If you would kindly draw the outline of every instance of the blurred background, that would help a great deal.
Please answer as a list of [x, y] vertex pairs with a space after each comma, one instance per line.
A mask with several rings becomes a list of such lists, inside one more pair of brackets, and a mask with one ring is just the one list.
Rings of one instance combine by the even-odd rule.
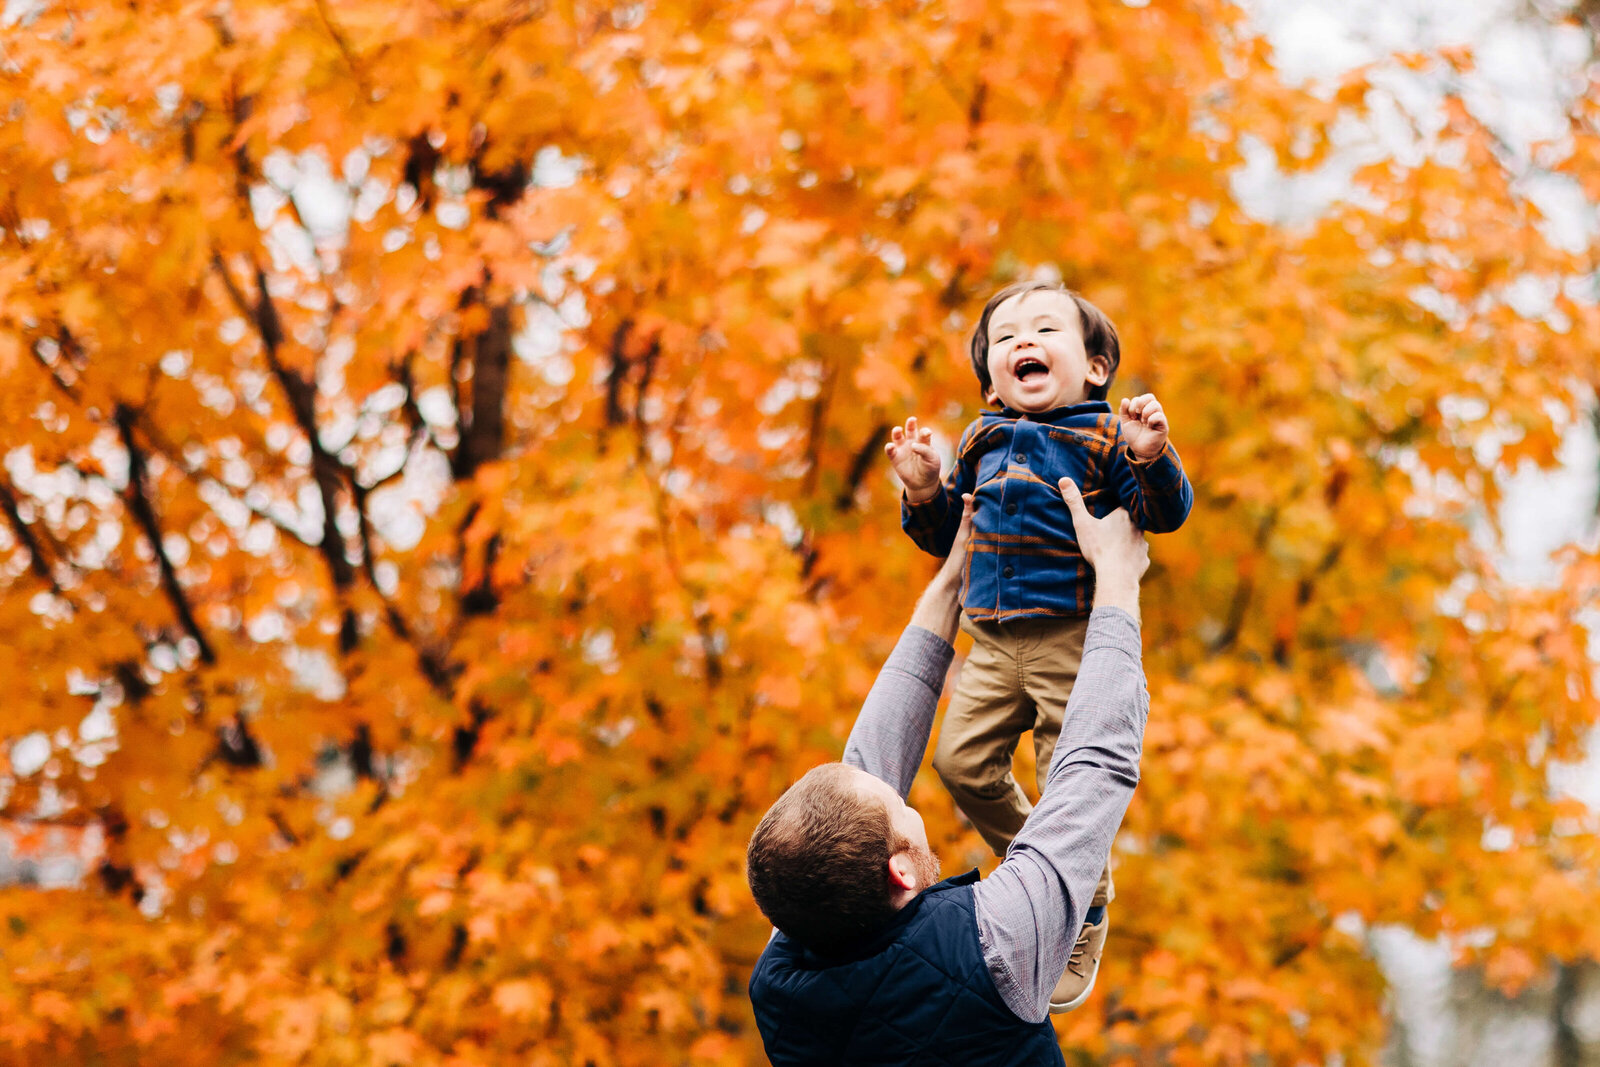
[[[739, 1064], [764, 1062], [743, 986], [767, 933], [742, 880], [743, 845], [764, 808], [807, 766], [837, 756], [860, 701], [934, 565], [904, 537], [882, 445], [890, 426], [916, 413], [948, 449], [982, 403], [963, 350], [984, 298], [1019, 277], [1065, 280], [1110, 314], [1125, 352], [1112, 397], [1156, 391], [1197, 492], [1193, 518], [1154, 543], [1143, 625], [1153, 704], [1141, 786], [1118, 840], [1116, 927], [1093, 1000], [1056, 1023], [1069, 1064], [1600, 1065], [1600, 615], [1600, 304], [1595, 259], [1600, 181], [1600, 7], [1554, 0], [1188, 0], [549, 3], [332, 0], [91, 4], [6, 0], [0, 18], [0, 715], [0, 1051], [16, 1064]], [[995, 862], [927, 772], [912, 790], [949, 873]]]
[[[1587, 4], [1497, 3], [1302, 4], [1270, 2], [1250, 5], [1251, 18], [1272, 44], [1275, 64], [1287, 77], [1309, 79], [1332, 77], [1397, 52], [1454, 46], [1471, 47], [1478, 67], [1460, 90], [1516, 155], [1528, 160], [1537, 144], [1565, 136], [1571, 99], [1593, 54], [1595, 9]], [[1592, 962], [1561, 966], [1545, 987], [1507, 998], [1471, 968], [1457, 971], [1448, 939], [1422, 940], [1400, 926], [1372, 929], [1367, 942], [1388, 982], [1392, 1029], [1381, 1062], [1399, 1065], [1492, 1064], [1586, 1064], [1600, 1062], [1600, 976]], [[1562, 435], [1556, 466], [1537, 471], [1522, 469], [1506, 478], [1497, 566], [1513, 581], [1534, 585], [1557, 580], [1551, 554], [1569, 542], [1594, 543], [1600, 506], [1600, 408], [1590, 407], [1588, 420], [1576, 419]], [[1349, 169], [1369, 160], [1414, 149], [1413, 137], [1393, 122], [1354, 133], [1345, 144], [1344, 166], [1332, 166], [1312, 180], [1288, 181], [1266, 160], [1240, 175], [1241, 195], [1265, 215], [1287, 221], [1313, 215], [1347, 192]], [[1539, 205], [1552, 239], [1579, 248], [1594, 232], [1593, 204], [1575, 185], [1526, 166], [1519, 175]], [[1559, 787], [1600, 808], [1600, 745], [1591, 733], [1588, 759], [1558, 772]], [[1440, 107], [1439, 89], [1423, 83], [1407, 87]]]

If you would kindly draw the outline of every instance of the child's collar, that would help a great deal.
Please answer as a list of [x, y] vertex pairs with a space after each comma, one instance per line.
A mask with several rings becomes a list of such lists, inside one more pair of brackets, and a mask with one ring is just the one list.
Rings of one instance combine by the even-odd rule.
[[1038, 413], [1021, 413], [1002, 404], [998, 412], [988, 410], [984, 414], [994, 417], [1054, 424], [1064, 418], [1072, 416], [1107, 413], [1111, 410], [1108, 402], [1104, 400], [1092, 400], [1064, 406]]

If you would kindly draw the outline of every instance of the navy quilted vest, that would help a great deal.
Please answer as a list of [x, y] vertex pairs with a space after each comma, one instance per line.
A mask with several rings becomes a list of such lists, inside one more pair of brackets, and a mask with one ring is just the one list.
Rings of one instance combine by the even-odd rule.
[[979, 944], [972, 889], [979, 875], [974, 871], [931, 886], [898, 913], [891, 926], [844, 959], [819, 958], [778, 932], [763, 951], [750, 980], [750, 996], [768, 1057], [775, 1067], [835, 1067], [839, 1065], [948, 1065], [952, 1067], [1016, 1067], [1020, 1065], [1065, 1065], [1050, 1022], [1026, 1023], [1006, 1007], [992, 981]]

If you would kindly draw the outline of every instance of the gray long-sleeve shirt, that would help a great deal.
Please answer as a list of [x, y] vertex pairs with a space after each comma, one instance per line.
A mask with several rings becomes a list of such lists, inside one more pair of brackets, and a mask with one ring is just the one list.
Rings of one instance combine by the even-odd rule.
[[[1099, 608], [1091, 613], [1079, 674], [1071, 695], [1042, 796], [998, 868], [974, 887], [976, 917], [983, 956], [1001, 998], [1020, 1018], [1032, 1022], [1047, 1018], [1049, 997], [1066, 966], [1113, 839], [1137, 784], [1148, 705], [1138, 623], [1121, 609]], [[906, 629], [870, 691], [847, 742], [843, 760], [884, 780], [905, 798], [923, 757], [954, 648], [936, 635], [913, 625]]]

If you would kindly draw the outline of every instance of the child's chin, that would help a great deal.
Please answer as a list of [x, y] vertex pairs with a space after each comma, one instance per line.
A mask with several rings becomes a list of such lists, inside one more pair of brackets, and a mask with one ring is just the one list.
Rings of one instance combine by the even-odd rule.
[[1061, 405], [1047, 399], [1029, 399], [1020, 399], [1015, 403], [1011, 405], [1017, 411], [1030, 414], [1041, 413], [1051, 410]]

